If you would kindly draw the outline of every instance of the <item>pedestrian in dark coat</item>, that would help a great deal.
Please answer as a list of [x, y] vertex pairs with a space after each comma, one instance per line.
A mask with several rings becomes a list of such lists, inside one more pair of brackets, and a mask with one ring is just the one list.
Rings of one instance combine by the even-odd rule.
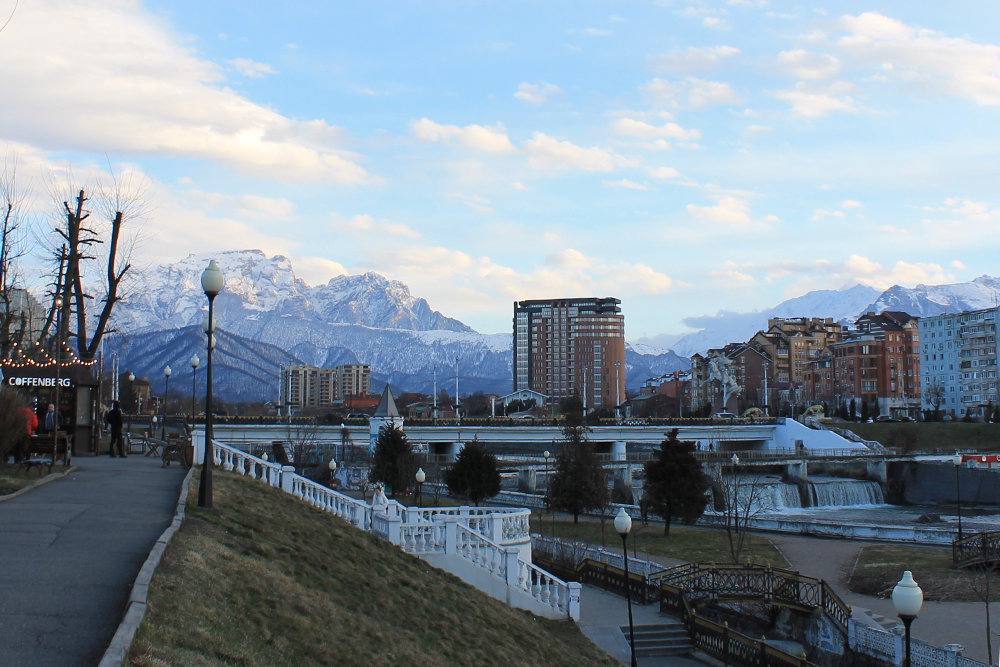
[[117, 443], [120, 458], [125, 458], [123, 442], [123, 435], [122, 431], [124, 422], [122, 412], [118, 401], [113, 401], [112, 405], [112, 409], [107, 412], [105, 416], [105, 421], [109, 428], [111, 437], [109, 453], [111, 457], [115, 457], [115, 444]]

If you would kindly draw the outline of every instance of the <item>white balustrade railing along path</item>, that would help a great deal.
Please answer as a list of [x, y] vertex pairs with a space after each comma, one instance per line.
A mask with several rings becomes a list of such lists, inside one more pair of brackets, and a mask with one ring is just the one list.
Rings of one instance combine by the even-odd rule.
[[[905, 659], [904, 637], [900, 628], [893, 632], [876, 629], [854, 619], [850, 618], [848, 622], [848, 644], [851, 649], [897, 667], [902, 667]], [[990, 667], [985, 664], [961, 655], [962, 645], [948, 644], [941, 646], [934, 646], [919, 640], [912, 640], [911, 645], [911, 667]]]
[[333, 513], [356, 527], [388, 540], [408, 553], [419, 556], [452, 556], [526, 596], [549, 611], [545, 615], [563, 615], [579, 620], [581, 584], [574, 582], [566, 583], [523, 558], [519, 546], [530, 545], [531, 537], [529, 531], [530, 509], [505, 507], [442, 507], [428, 508], [406, 507], [395, 501], [388, 501], [384, 504], [372, 504], [348, 496], [296, 474], [293, 467], [269, 462], [218, 441], [213, 441], [213, 460], [217, 466], [280, 488], [318, 509]]

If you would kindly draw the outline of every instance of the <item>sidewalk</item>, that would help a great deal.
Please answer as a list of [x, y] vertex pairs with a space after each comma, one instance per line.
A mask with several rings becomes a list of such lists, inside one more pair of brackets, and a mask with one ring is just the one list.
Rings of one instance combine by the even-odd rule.
[[106, 456], [74, 458], [75, 472], [0, 504], [0, 552], [3, 564], [0, 574], [0, 665], [7, 667], [92, 667], [98, 663], [120, 622], [133, 581], [159, 536], [171, 522], [186, 469], [179, 466], [162, 469], [160, 459], [132, 456], [123, 460]]

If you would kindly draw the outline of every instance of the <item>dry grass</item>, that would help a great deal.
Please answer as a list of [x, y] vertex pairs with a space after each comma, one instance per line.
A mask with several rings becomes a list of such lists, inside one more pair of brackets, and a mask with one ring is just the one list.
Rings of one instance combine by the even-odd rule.
[[894, 431], [909, 433], [912, 438], [914, 451], [931, 451], [940, 450], [951, 453], [956, 449], [971, 449], [985, 451], [995, 451], [1000, 445], [1000, 424], [951, 422], [865, 423], [844, 423], [838, 422], [833, 425], [851, 430], [863, 438], [877, 441], [886, 446], [891, 446], [889, 434]]
[[[723, 564], [732, 562], [728, 540], [724, 531], [710, 528], [698, 528], [682, 525], [671, 525], [669, 538], [663, 535], [663, 524], [651, 523], [644, 526], [636, 520], [627, 542], [631, 552], [634, 544], [640, 558], [642, 553], [690, 562]], [[595, 520], [583, 520], [578, 524], [573, 524], [571, 518], [557, 517], [555, 531], [556, 536], [603, 546], [620, 548], [621, 540], [614, 528], [613, 520], [609, 519], [605, 522], [603, 544], [600, 522]], [[771, 565], [777, 567], [788, 567], [788, 562], [776, 547], [765, 537], [758, 534], [749, 534], [746, 538], [742, 563], [749, 558], [755, 563]], [[547, 514], [540, 524], [536, 515], [532, 514], [531, 530], [546, 535], [552, 535], [552, 516]]]
[[148, 614], [134, 642], [129, 663], [138, 667], [222, 665], [268, 666], [281, 665], [499, 665], [615, 665], [614, 661], [583, 636], [574, 623], [541, 619], [512, 609], [390, 545], [288, 495], [232, 473], [214, 473], [216, 513], [196, 509], [197, 473], [192, 481], [187, 520], [174, 537], [151, 583]]
[[[34, 483], [40, 478], [48, 475], [49, 466], [44, 466], [40, 468], [36, 467], [29, 472], [26, 468], [17, 474], [17, 464], [0, 464], [0, 496], [11, 494]], [[62, 466], [57, 465], [52, 468], [54, 473], [60, 473], [66, 469]], [[41, 475], [38, 474], [41, 469]]]
[[848, 580], [848, 589], [854, 592], [887, 598], [891, 596], [892, 589], [901, 577], [904, 570], [909, 570], [922, 589], [926, 600], [974, 601], [978, 599], [974, 589], [976, 571], [972, 569], [957, 569], [952, 567], [951, 549], [903, 545], [878, 545], [863, 547]]

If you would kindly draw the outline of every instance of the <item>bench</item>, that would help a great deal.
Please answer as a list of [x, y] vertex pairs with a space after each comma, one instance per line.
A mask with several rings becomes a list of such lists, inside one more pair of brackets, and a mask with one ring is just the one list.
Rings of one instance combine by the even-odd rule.
[[61, 459], [64, 466], [69, 466], [71, 462], [71, 453], [70, 440], [68, 434], [64, 432], [58, 432], [55, 443], [51, 434], [33, 435], [29, 437], [24, 453], [24, 457], [18, 466], [18, 474], [24, 466], [29, 470], [34, 467], [38, 468], [40, 477], [42, 473], [41, 466], [47, 465], [50, 473], [55, 462]]
[[166, 443], [162, 445], [163, 452], [161, 457], [162, 467], [169, 467], [171, 461], [175, 461], [186, 468], [187, 466], [185, 451], [190, 443], [186, 440], [174, 435], [170, 435]]

